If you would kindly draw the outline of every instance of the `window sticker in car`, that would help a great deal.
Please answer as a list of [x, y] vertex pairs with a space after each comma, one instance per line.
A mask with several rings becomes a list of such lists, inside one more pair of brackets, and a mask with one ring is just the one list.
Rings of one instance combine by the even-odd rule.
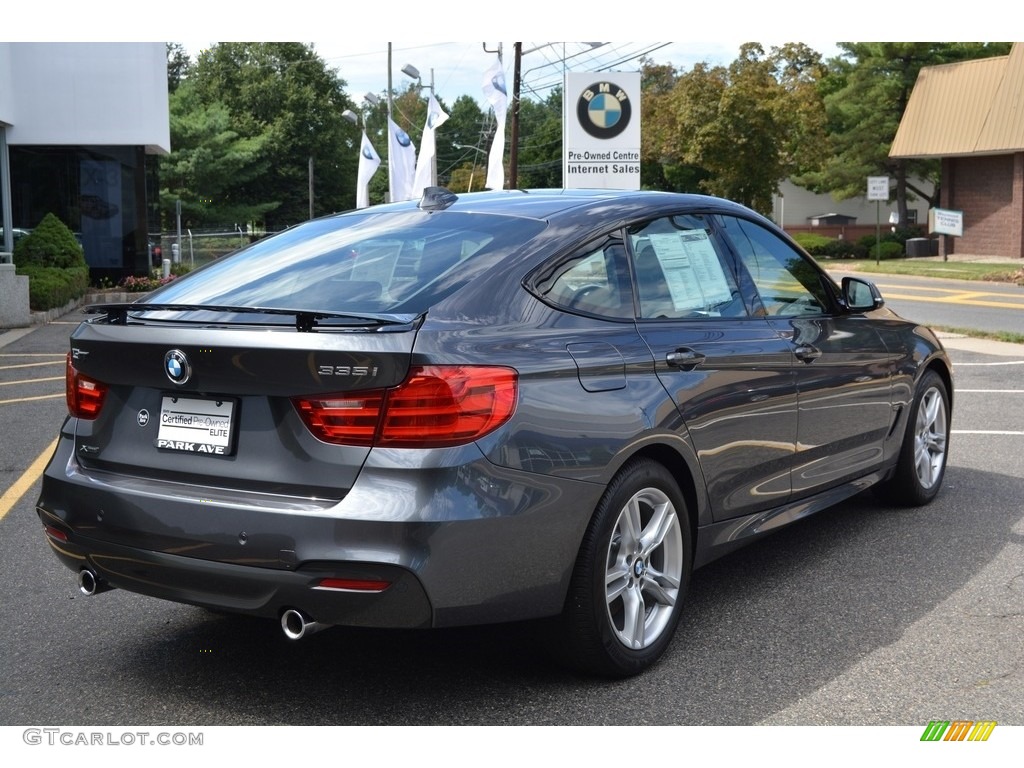
[[677, 310], [701, 309], [714, 306], [731, 300], [731, 292], [719, 259], [705, 230], [690, 230], [676, 233], [650, 233], [648, 237], [663, 271], [674, 307]]

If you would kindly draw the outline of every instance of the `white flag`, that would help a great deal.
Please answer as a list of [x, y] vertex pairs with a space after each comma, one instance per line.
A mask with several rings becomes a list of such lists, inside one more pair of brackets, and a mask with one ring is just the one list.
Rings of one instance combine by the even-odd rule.
[[441, 126], [450, 116], [442, 110], [432, 92], [429, 99], [426, 120], [418, 158], [416, 164], [415, 176], [412, 191], [412, 200], [421, 197], [424, 189], [433, 184], [433, 170], [436, 153], [435, 129]]
[[389, 117], [388, 121], [389, 131], [389, 154], [388, 161], [390, 198], [392, 202], [408, 200], [412, 199], [412, 189], [415, 173], [416, 150], [408, 134], [403, 130]]
[[357, 187], [356, 208], [364, 208], [369, 206], [368, 189], [369, 181], [378, 169], [381, 163], [381, 159], [370, 142], [364, 129], [362, 135], [357, 180]]
[[497, 120], [496, 130], [488, 158], [488, 168], [485, 186], [491, 189], [502, 189], [504, 185], [504, 171], [503, 160], [505, 140], [505, 123], [508, 101], [507, 92], [501, 56], [499, 55], [495, 63], [485, 74], [483, 84], [483, 94], [493, 108]]

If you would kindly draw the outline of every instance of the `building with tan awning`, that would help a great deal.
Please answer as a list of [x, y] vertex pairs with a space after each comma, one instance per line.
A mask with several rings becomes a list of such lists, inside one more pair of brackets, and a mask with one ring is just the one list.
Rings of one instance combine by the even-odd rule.
[[963, 212], [963, 237], [942, 237], [941, 252], [1024, 258], [1024, 43], [1014, 43], [1010, 55], [922, 68], [889, 153], [890, 158], [941, 158], [941, 208]]

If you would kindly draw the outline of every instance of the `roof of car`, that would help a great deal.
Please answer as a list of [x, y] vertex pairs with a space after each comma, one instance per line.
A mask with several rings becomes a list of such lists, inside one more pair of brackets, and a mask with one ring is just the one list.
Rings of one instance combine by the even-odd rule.
[[[548, 219], [571, 211], [613, 203], [620, 213], [650, 208], [653, 213], [666, 207], [676, 207], [684, 205], [716, 210], [749, 211], [736, 203], [715, 197], [647, 190], [569, 189], [533, 189], [529, 190], [502, 190], [453, 194], [454, 201], [443, 207], [443, 210], [465, 212], [520, 216], [541, 219]], [[421, 205], [419, 200], [373, 206], [359, 211], [363, 213], [381, 213], [415, 209]]]

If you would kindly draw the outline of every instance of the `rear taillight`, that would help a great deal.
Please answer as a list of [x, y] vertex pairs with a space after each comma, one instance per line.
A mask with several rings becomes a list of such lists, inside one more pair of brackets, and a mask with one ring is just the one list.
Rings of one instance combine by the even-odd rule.
[[96, 419], [101, 411], [108, 388], [106, 384], [86, 376], [73, 367], [70, 352], [67, 356], [66, 369], [66, 398], [68, 410], [72, 416], [88, 420]]
[[335, 444], [416, 448], [443, 447], [469, 443], [482, 437], [506, 422], [514, 412], [517, 398], [517, 373], [510, 368], [471, 366], [429, 366], [413, 368], [404, 382], [393, 389], [294, 399], [294, 403], [305, 424], [318, 439]]

